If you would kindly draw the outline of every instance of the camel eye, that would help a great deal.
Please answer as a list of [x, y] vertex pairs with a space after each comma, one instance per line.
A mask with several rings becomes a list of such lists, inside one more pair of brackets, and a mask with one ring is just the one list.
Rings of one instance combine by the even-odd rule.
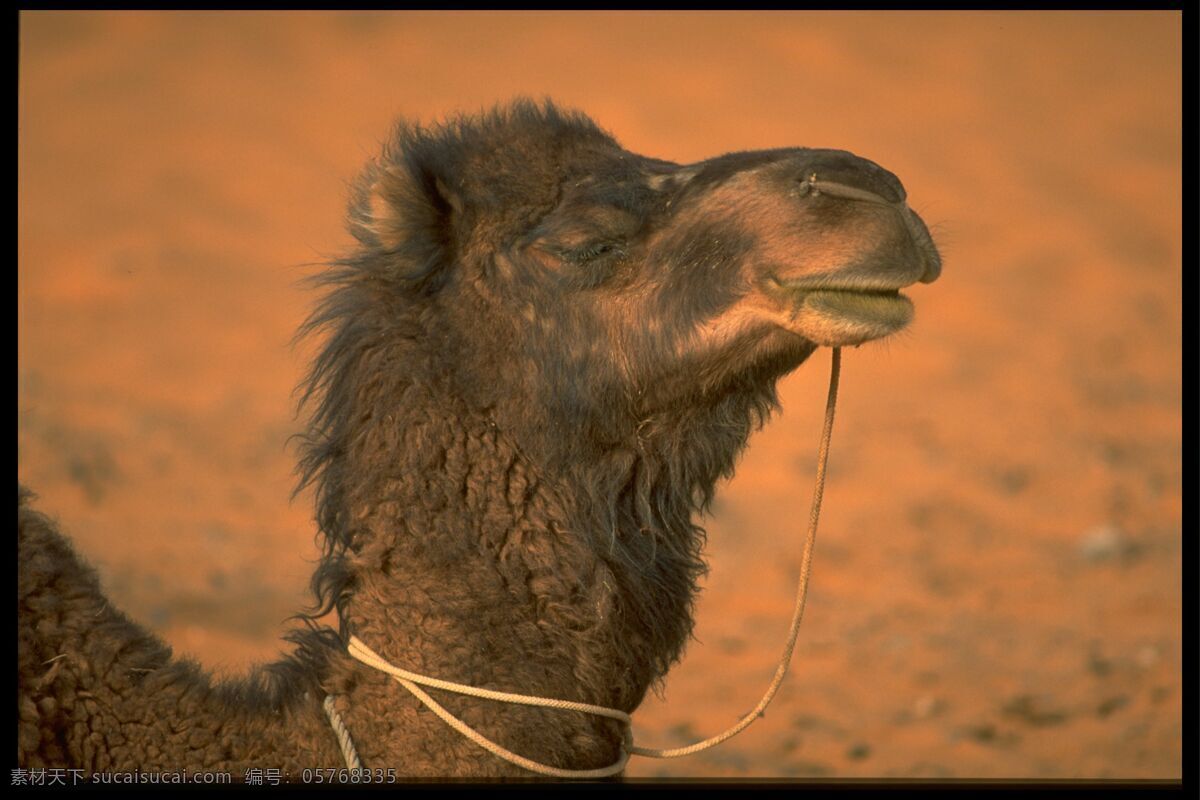
[[584, 263], [621, 254], [622, 249], [619, 243], [610, 241], [597, 241], [568, 251], [567, 255], [570, 260], [579, 263]]

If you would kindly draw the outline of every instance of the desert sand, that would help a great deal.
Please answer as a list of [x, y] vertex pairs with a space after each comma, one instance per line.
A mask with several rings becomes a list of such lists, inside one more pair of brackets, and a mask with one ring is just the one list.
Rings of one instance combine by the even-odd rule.
[[[317, 296], [301, 280], [351, 245], [342, 223], [348, 183], [399, 116], [428, 121], [518, 96], [549, 97], [589, 113], [631, 150], [683, 163], [737, 150], [803, 145], [849, 149], [898, 173], [944, 251], [944, 275], [913, 290], [917, 319], [901, 336], [848, 351], [806, 619], [788, 679], [763, 720], [713, 751], [673, 761], [632, 760], [630, 777], [1180, 778], [1181, 772], [1181, 17], [1179, 13], [513, 13], [293, 14], [24, 12], [20, 18], [18, 285], [18, 474], [102, 574], [112, 600], [184, 653], [227, 675], [279, 653], [287, 617], [310, 602], [306, 584], [317, 554], [308, 493], [292, 498], [297, 386], [316, 344], [290, 340]], [[660, 692], [635, 713], [635, 738], [645, 746], [673, 747], [718, 732], [755, 704], [775, 669], [797, 577], [829, 363], [825, 350], [780, 384], [784, 411], [756, 436], [709, 519], [709, 565], [693, 643]]]

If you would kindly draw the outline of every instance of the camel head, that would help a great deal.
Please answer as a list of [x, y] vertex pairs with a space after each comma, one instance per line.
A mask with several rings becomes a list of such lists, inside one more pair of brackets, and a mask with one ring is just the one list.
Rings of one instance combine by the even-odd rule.
[[543, 430], [605, 446], [625, 440], [652, 416], [706, 404], [751, 386], [757, 391], [800, 364], [818, 346], [857, 345], [898, 331], [911, 321], [914, 307], [901, 289], [937, 278], [942, 264], [925, 225], [906, 203], [906, 192], [897, 177], [871, 161], [840, 150], [795, 148], [733, 153], [686, 166], [629, 152], [584, 116], [520, 102], [482, 117], [460, 119], [431, 130], [401, 126], [382, 155], [364, 174], [351, 212], [352, 229], [365, 248], [360, 260], [378, 283], [378, 294], [401, 308], [420, 306], [428, 346], [442, 349], [457, 393], [516, 421], [535, 419]]

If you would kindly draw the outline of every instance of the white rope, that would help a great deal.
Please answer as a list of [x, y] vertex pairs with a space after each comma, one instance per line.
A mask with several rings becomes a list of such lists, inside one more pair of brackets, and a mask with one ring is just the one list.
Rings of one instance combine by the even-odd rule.
[[[840, 372], [840, 348], [833, 348], [830, 381], [824, 425], [818, 455], [817, 471], [809, 524], [801, 559], [801, 572], [795, 605], [783, 654], [773, 679], [757, 706], [732, 727], [720, 734], [685, 747], [661, 750], [637, 747], [632, 744], [631, 717], [623, 711], [584, 703], [503, 692], [456, 683], [413, 673], [390, 664], [355, 636], [351, 635], [348, 650], [350, 655], [365, 664], [390, 675], [445, 722], [464, 736], [500, 758], [538, 774], [563, 778], [599, 778], [614, 775], [622, 771], [631, 755], [658, 758], [680, 757], [706, 749], [727, 740], [746, 728], [761, 715], [774, 696], [785, 677], [796, 642], [805, 605], [811, 568], [811, 559], [822, 499]], [[587, 770], [567, 770], [539, 763], [514, 753], [487, 738], [453, 715], [420, 688], [417, 684], [490, 700], [581, 712], [615, 719], [623, 723], [625, 730], [621, 757], [611, 766]], [[359, 768], [360, 763], [349, 733], [334, 706], [332, 696], [327, 696], [323, 704], [338, 739], [347, 765], [351, 769]]]
[[576, 711], [613, 718], [629, 725], [632, 720], [628, 714], [619, 710], [585, 703], [508, 693], [451, 682], [410, 672], [390, 664], [356, 637], [351, 635], [348, 653], [359, 661], [391, 675], [399, 682], [407, 681], [462, 694], [505, 702]]
[[361, 764], [349, 732], [335, 706], [333, 695], [328, 695], [325, 699], [323, 705], [326, 714], [333, 728], [345, 761], [349, 769], [359, 769]]

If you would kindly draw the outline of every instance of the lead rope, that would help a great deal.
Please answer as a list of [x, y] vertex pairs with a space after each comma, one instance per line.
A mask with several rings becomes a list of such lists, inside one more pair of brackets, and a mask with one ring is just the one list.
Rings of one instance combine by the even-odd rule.
[[333, 695], [327, 695], [324, 700], [323, 707], [338, 740], [339, 745], [348, 768], [353, 770], [362, 767], [359, 759], [350, 734], [335, 706]]
[[[590, 704], [502, 692], [459, 684], [413, 673], [391, 665], [355, 636], [351, 635], [348, 650], [350, 655], [361, 662], [390, 675], [452, 728], [502, 759], [536, 773], [558, 778], [603, 778], [622, 772], [631, 754], [654, 758], [673, 758], [692, 754], [724, 742], [746, 728], [762, 714], [773, 698], [785, 677], [796, 642], [806, 602], [812, 555], [822, 499], [840, 375], [840, 347], [832, 349], [831, 371], [823, 431], [818, 452], [816, 477], [808, 529], [802, 553], [798, 591], [786, 644], [774, 677], [757, 706], [732, 727], [718, 735], [685, 747], [661, 750], [638, 747], [632, 743], [631, 717], [623, 711]], [[609, 767], [586, 770], [568, 770], [542, 764], [513, 753], [487, 738], [450, 713], [420, 688], [418, 684], [491, 700], [581, 712], [616, 719], [624, 724], [624, 739], [621, 758]], [[357, 769], [361, 765], [348, 731], [334, 705], [333, 696], [326, 696], [324, 708], [337, 737], [348, 768]]]

